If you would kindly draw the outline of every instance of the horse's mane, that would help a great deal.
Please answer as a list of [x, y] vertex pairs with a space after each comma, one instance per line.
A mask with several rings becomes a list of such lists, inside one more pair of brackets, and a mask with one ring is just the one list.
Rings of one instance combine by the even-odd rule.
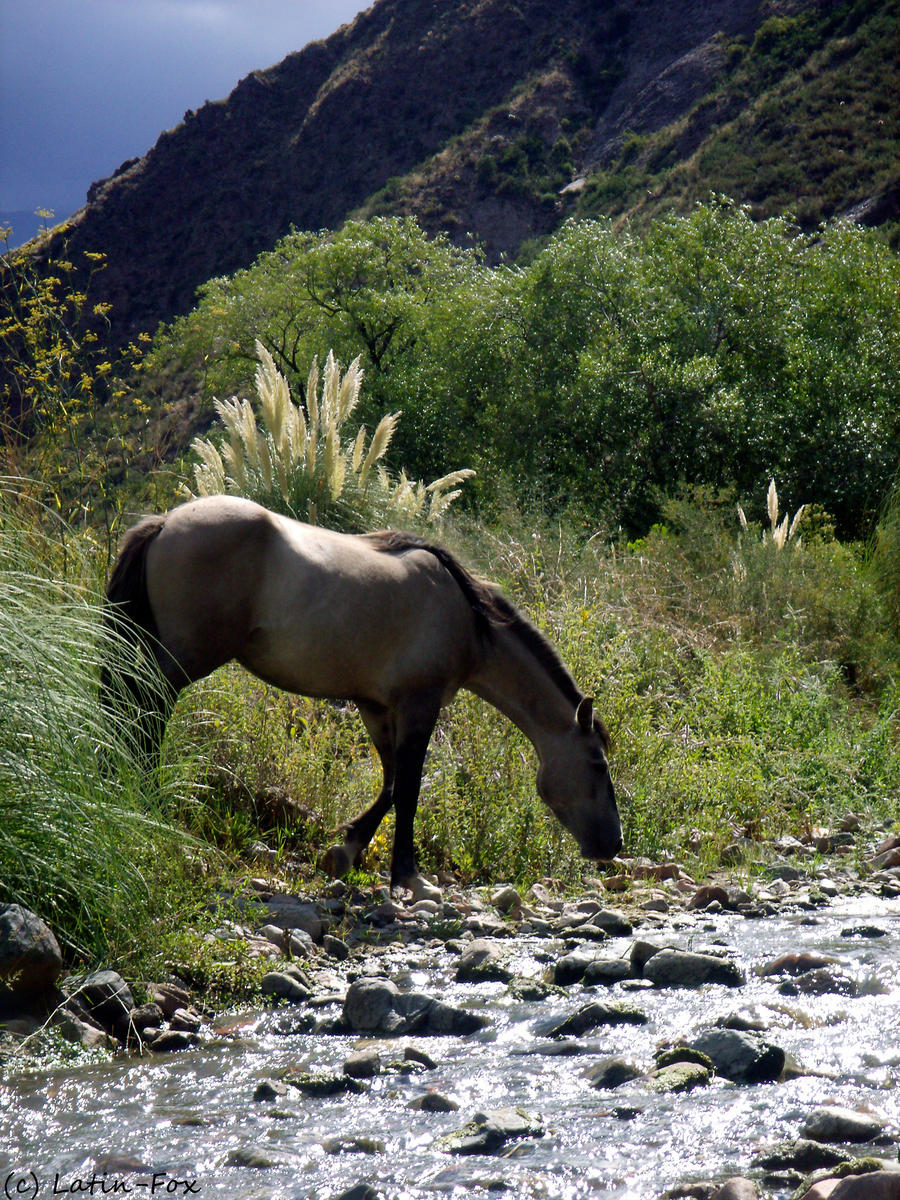
[[506, 629], [518, 637], [531, 652], [575, 709], [584, 697], [558, 653], [542, 632], [503, 595], [498, 588], [468, 571], [450, 551], [430, 543], [414, 534], [394, 531], [384, 531], [366, 535], [367, 539], [380, 551], [397, 554], [416, 549], [424, 550], [436, 557], [458, 584], [473, 610], [480, 632], [490, 640], [498, 627]]

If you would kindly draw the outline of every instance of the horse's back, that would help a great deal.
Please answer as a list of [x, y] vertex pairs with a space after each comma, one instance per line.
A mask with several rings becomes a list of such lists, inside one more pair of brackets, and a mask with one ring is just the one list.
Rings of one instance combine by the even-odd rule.
[[469, 669], [476, 648], [471, 609], [455, 581], [427, 549], [413, 549], [403, 554], [385, 553], [368, 539], [311, 526], [271, 513], [248, 500], [224, 496], [193, 501], [172, 511], [148, 554], [148, 592], [161, 637], [189, 678], [199, 678], [233, 657], [266, 681], [308, 695], [351, 696], [389, 705], [397, 691], [438, 689], [450, 696]]

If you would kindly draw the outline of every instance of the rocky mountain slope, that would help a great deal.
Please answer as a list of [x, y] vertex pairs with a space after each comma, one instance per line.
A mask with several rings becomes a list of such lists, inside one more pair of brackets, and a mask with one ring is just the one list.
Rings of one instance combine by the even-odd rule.
[[[878, 196], [887, 217], [896, 196], [897, 104], [888, 80], [896, 77], [896, 0], [702, 0], [444, 0], [378, 0], [350, 25], [240, 82], [228, 99], [189, 113], [141, 159], [124, 163], [112, 177], [92, 185], [85, 206], [49, 244], [59, 253], [64, 238], [76, 263], [85, 251], [104, 251], [108, 266], [92, 283], [96, 298], [112, 302], [113, 339], [118, 342], [190, 308], [197, 285], [246, 265], [291, 228], [333, 228], [349, 215], [410, 211], [430, 230], [445, 229], [457, 240], [478, 239], [491, 259], [517, 255], [523, 244], [550, 231], [571, 213], [635, 213], [653, 201], [677, 205], [719, 189], [764, 208], [778, 180], [760, 187], [759, 169], [783, 175], [778, 203], [803, 195], [809, 171], [798, 171], [791, 150], [809, 115], [797, 95], [851, 68], [866, 51], [876, 64], [856, 89], [840, 135], [850, 147], [864, 142], [869, 170], [847, 170], [861, 157], [854, 150], [818, 173], [843, 180], [810, 216], [826, 217]], [[843, 90], [813, 96], [820, 109], [840, 113]], [[778, 128], [781, 112], [789, 112], [793, 132]], [[895, 29], [871, 38], [878, 20]]]

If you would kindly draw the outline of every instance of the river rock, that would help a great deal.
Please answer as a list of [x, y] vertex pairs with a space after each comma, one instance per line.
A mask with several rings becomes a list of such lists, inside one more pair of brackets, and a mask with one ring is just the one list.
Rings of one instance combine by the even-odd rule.
[[712, 904], [717, 903], [723, 908], [729, 907], [729, 897], [725, 888], [717, 885], [701, 885], [689, 899], [687, 907], [691, 910], [700, 910], [709, 908]]
[[265, 901], [265, 906], [268, 911], [269, 918], [268, 923], [282, 930], [299, 930], [305, 932], [315, 942], [320, 942], [326, 927], [326, 924], [315, 905], [292, 896], [280, 894], [275, 894]]
[[576, 1009], [574, 1013], [560, 1021], [554, 1021], [543, 1023], [539, 1030], [542, 1035], [554, 1038], [561, 1037], [579, 1037], [597, 1027], [607, 1025], [632, 1024], [643, 1025], [649, 1020], [644, 1012], [627, 1004], [604, 1004], [596, 1002], [590, 1002]]
[[31, 911], [17, 904], [0, 905], [0, 1000], [13, 998], [27, 999], [53, 986], [63, 971], [63, 963], [58, 942], [49, 927]]
[[780, 1048], [759, 1038], [752, 1034], [730, 1029], [716, 1028], [702, 1033], [690, 1043], [693, 1048], [699, 1050], [713, 1061], [717, 1074], [738, 1083], [759, 1083], [777, 1080], [784, 1066], [785, 1054]]
[[98, 970], [84, 977], [79, 981], [76, 994], [86, 1008], [89, 1015], [104, 1027], [112, 1030], [123, 1017], [127, 1018], [136, 1007], [134, 999], [128, 984], [118, 973], [112, 970]]
[[751, 1165], [769, 1170], [789, 1168], [804, 1172], [837, 1166], [851, 1160], [851, 1156], [845, 1152], [805, 1137], [779, 1143], [757, 1153], [751, 1161]]
[[807, 972], [835, 964], [837, 960], [833, 957], [815, 952], [806, 951], [804, 952], [792, 952], [783, 954], [763, 965], [760, 969], [761, 976], [769, 976], [783, 974], [793, 976], [797, 976]]
[[309, 999], [312, 992], [292, 975], [286, 972], [269, 972], [263, 976], [260, 982], [260, 989], [264, 995], [287, 1000], [293, 1003], [302, 1003]]
[[842, 1179], [828, 1178], [817, 1181], [811, 1188], [802, 1195], [801, 1200], [900, 1200], [900, 1171], [875, 1171], [862, 1174], [849, 1175]]
[[586, 988], [599, 985], [610, 986], [617, 982], [633, 978], [634, 974], [629, 959], [611, 959], [597, 958], [589, 961], [582, 976], [582, 982]]
[[642, 973], [644, 978], [651, 980], [657, 986], [674, 986], [693, 987], [708, 983], [718, 983], [730, 986], [739, 986], [745, 982], [744, 974], [733, 961], [713, 955], [684, 951], [676, 949], [663, 949], [650, 956], [644, 964]]
[[154, 1053], [163, 1053], [176, 1052], [196, 1046], [201, 1042], [197, 1034], [172, 1029], [162, 1031], [152, 1039], [151, 1048]]
[[832, 994], [848, 996], [857, 996], [860, 992], [860, 985], [858, 981], [843, 974], [836, 968], [822, 968], [808, 971], [794, 978], [785, 980], [777, 986], [779, 993], [785, 995], [823, 995]]
[[601, 908], [590, 915], [590, 924], [600, 929], [610, 937], [629, 937], [633, 931], [632, 925], [619, 910]]
[[353, 1078], [362, 1079], [375, 1078], [381, 1071], [381, 1062], [378, 1053], [373, 1049], [365, 1049], [350, 1055], [345, 1061], [342, 1068], [343, 1073]]
[[351, 1076], [289, 1070], [282, 1076], [283, 1082], [307, 1095], [315, 1097], [330, 1097], [349, 1094], [363, 1094], [367, 1089], [365, 1085]]
[[721, 1184], [713, 1193], [710, 1200], [758, 1200], [759, 1194], [757, 1184], [753, 1181], [744, 1177], [734, 1177]]
[[343, 1006], [343, 1021], [355, 1032], [393, 1032], [402, 1022], [394, 1009], [400, 992], [390, 980], [364, 977], [353, 982], [348, 989]]
[[461, 956], [456, 969], [455, 977], [458, 982], [477, 983], [491, 981], [509, 983], [514, 974], [503, 964], [501, 947], [491, 940], [475, 939], [466, 949]]
[[505, 914], [511, 914], [521, 909], [522, 899], [517, 890], [511, 886], [505, 886], [496, 890], [491, 896], [491, 903], [501, 912]]
[[643, 1072], [636, 1066], [621, 1058], [609, 1057], [600, 1060], [589, 1068], [584, 1074], [592, 1087], [599, 1089], [614, 1089], [625, 1083], [642, 1076]]
[[554, 966], [553, 975], [553, 982], [560, 986], [566, 986], [578, 982], [582, 979], [589, 964], [597, 958], [596, 950], [580, 947], [559, 958]]
[[189, 1007], [190, 1001], [189, 991], [179, 984], [169, 981], [152, 986], [150, 998], [151, 1002], [159, 1006], [166, 1018], [170, 1017], [177, 1009]]
[[697, 1087], [708, 1085], [712, 1074], [709, 1069], [696, 1062], [679, 1061], [658, 1069], [651, 1073], [648, 1085], [655, 1092], [678, 1093], [692, 1090]]
[[372, 1185], [367, 1183], [358, 1183], [336, 1196], [334, 1200], [380, 1200], [380, 1195], [376, 1188]]
[[416, 1110], [430, 1112], [450, 1112], [459, 1110], [459, 1104], [455, 1101], [439, 1092], [426, 1092], [423, 1096], [418, 1097], [409, 1103], [408, 1108]]
[[285, 1097], [289, 1090], [287, 1085], [276, 1079], [266, 1078], [259, 1081], [253, 1093], [253, 1100], [259, 1102], [271, 1102]]
[[475, 1032], [490, 1023], [488, 1017], [470, 1010], [455, 1007], [417, 992], [400, 993], [392, 982], [384, 979], [367, 977], [353, 981], [344, 1000], [342, 1020], [344, 1027], [354, 1031], [398, 1035], [404, 1034], [441, 1035], [463, 1035]]
[[462, 1128], [438, 1140], [437, 1147], [451, 1154], [462, 1155], [480, 1154], [485, 1155], [497, 1154], [508, 1142], [527, 1138], [542, 1137], [544, 1133], [543, 1121], [530, 1116], [520, 1108], [503, 1108], [483, 1113], [478, 1113]]
[[866, 1143], [872, 1141], [880, 1135], [884, 1128], [884, 1122], [874, 1115], [838, 1106], [819, 1107], [811, 1113], [801, 1128], [801, 1136], [825, 1143]]

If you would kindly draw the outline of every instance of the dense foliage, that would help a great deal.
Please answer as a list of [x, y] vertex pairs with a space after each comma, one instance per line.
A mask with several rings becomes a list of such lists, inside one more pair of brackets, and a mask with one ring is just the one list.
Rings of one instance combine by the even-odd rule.
[[291, 235], [249, 269], [205, 285], [196, 309], [158, 337], [152, 363], [202, 363], [207, 396], [249, 389], [258, 337], [302, 396], [308, 362], [332, 349], [345, 362], [360, 354], [368, 377], [362, 419], [374, 422], [387, 411], [405, 412], [392, 451], [407, 470], [428, 477], [462, 465], [478, 470], [477, 496], [487, 512], [512, 482], [553, 506], [573, 505], [597, 524], [642, 532], [658, 515], [659, 495], [682, 483], [729, 487], [745, 498], [764, 496], [769, 478], [776, 477], [789, 505], [818, 502], [833, 516], [841, 533], [857, 535], [870, 527], [897, 468], [900, 427], [900, 258], [869, 232], [841, 223], [806, 236], [781, 217], [758, 223], [741, 207], [720, 200], [652, 223], [644, 236], [595, 220], [568, 223], [526, 267], [489, 268], [441, 238], [428, 240], [411, 219], [350, 222], [338, 234]]

